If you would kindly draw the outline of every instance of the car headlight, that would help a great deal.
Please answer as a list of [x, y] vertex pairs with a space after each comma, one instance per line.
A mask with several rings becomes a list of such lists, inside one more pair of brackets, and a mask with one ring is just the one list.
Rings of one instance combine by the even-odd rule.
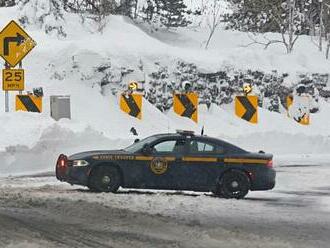
[[83, 160], [74, 160], [73, 162], [73, 166], [87, 166], [89, 163], [87, 161]]

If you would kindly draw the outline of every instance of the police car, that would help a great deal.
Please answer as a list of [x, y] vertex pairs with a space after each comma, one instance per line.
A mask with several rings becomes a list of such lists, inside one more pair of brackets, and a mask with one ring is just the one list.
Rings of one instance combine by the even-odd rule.
[[206, 136], [200, 136], [188, 131], [179, 131], [172, 134], [157, 134], [136, 142], [127, 148], [120, 150], [98, 151], [91, 151], [75, 154], [68, 157], [63, 154], [59, 156], [56, 166], [56, 176], [58, 180], [74, 184], [86, 186], [92, 191], [103, 192], [116, 192], [119, 187], [128, 188], [174, 190], [183, 190], [205, 192], [212, 192], [216, 195], [226, 198], [244, 198], [250, 190], [271, 190], [275, 185], [275, 172], [272, 161], [273, 155], [262, 152], [256, 153], [251, 153], [224, 141]]

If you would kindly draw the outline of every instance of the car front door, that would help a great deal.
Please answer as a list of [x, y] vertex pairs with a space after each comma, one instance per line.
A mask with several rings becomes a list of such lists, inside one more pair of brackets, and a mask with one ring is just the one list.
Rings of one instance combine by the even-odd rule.
[[175, 138], [170, 138], [159, 141], [151, 145], [152, 152], [150, 161], [148, 161], [146, 175], [148, 183], [152, 188], [165, 189], [178, 189], [179, 184], [178, 179], [179, 172], [181, 168], [182, 162], [182, 158], [185, 154], [186, 146], [186, 139], [181, 137]]

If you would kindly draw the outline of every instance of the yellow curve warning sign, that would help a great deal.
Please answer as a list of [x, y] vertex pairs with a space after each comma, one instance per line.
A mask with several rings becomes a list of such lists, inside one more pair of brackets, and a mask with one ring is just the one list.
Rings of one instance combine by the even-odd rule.
[[143, 99], [142, 95], [138, 94], [122, 94], [120, 97], [120, 109], [131, 116], [136, 117], [134, 118], [142, 119], [142, 99]]
[[195, 122], [198, 123], [198, 94], [196, 93], [190, 92], [192, 93], [178, 94], [174, 94], [173, 105], [174, 112], [180, 116], [185, 117], [191, 119]]
[[238, 117], [251, 123], [256, 124], [258, 123], [258, 97], [256, 96], [237, 96], [235, 99], [235, 113]]
[[11, 21], [0, 33], [0, 55], [11, 67], [15, 67], [36, 45], [36, 43], [15, 21]]
[[16, 111], [21, 111], [34, 112], [41, 113], [42, 111], [42, 97], [38, 97], [33, 95], [17, 95], [16, 98]]
[[310, 123], [310, 100], [308, 96], [295, 96], [293, 97], [292, 95], [287, 97], [287, 116], [293, 119], [300, 124], [305, 125], [309, 125]]

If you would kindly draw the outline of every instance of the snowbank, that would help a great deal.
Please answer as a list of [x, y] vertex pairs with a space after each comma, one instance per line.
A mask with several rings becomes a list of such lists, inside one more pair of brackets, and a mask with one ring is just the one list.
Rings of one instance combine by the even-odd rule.
[[[236, 118], [233, 113], [233, 105], [219, 107], [212, 105], [209, 110], [200, 104], [199, 121], [197, 125], [189, 120], [177, 116], [172, 110], [167, 113], [162, 113], [147, 101], [143, 101], [143, 120], [139, 121], [121, 112], [118, 106], [118, 96], [111, 95], [111, 89], [103, 88], [95, 82], [99, 79], [95, 72], [95, 66], [108, 62], [113, 67], [137, 67], [141, 58], [147, 67], [159, 62], [170, 67], [175, 59], [193, 62], [208, 71], [217, 70], [225, 66], [233, 66], [244, 69], [255, 69], [269, 71], [276, 70], [295, 73], [303, 71], [329, 73], [330, 64], [313, 46], [308, 37], [301, 37], [293, 54], [287, 56], [281, 46], [272, 46], [267, 51], [255, 46], [242, 47], [250, 41], [244, 33], [219, 30], [215, 35], [209, 50], [202, 49], [201, 44], [207, 37], [207, 30], [178, 29], [178, 32], [149, 34], [126, 18], [119, 16], [112, 16], [107, 19], [107, 25], [102, 33], [91, 33], [96, 27], [91, 24], [83, 26], [76, 15], [65, 14], [65, 30], [68, 36], [60, 40], [52, 36], [48, 36], [35, 26], [27, 26], [27, 31], [39, 45], [23, 60], [23, 67], [26, 71], [26, 90], [42, 86], [45, 92], [43, 114], [38, 114], [18, 112], [4, 113], [4, 105], [0, 104], [0, 161], [3, 161], [0, 168], [0, 175], [51, 170], [59, 153], [71, 153], [91, 149], [114, 149], [130, 144], [134, 138], [130, 136], [129, 129], [134, 126], [142, 137], [161, 132], [172, 132], [178, 129], [190, 129], [199, 133], [203, 126], [207, 135], [223, 138], [251, 150], [264, 150], [278, 154], [327, 154], [330, 149], [330, 105], [325, 101], [320, 102], [321, 112], [312, 116], [311, 126], [301, 126], [284, 115], [259, 109], [259, 125], [253, 125]], [[63, 120], [57, 123], [50, 118], [49, 99], [50, 95], [71, 95], [72, 120]], [[11, 8], [0, 8], [0, 28], [12, 19], [17, 19], [21, 14], [16, 7]], [[10, 93], [10, 110], [14, 110], [14, 94]], [[0, 94], [0, 102], [4, 103], [4, 94]]]

